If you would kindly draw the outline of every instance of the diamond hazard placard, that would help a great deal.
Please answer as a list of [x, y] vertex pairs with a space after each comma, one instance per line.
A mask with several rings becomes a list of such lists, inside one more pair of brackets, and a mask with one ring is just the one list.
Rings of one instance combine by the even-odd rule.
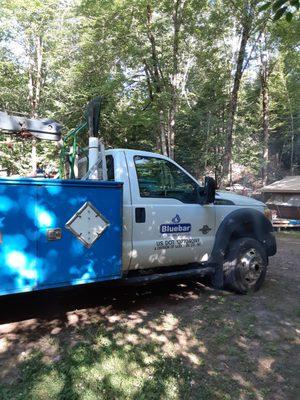
[[90, 202], [86, 202], [72, 217], [66, 224], [66, 228], [70, 230], [76, 237], [79, 240], [87, 247], [90, 248], [95, 242], [103, 233], [109, 225], [108, 221]]

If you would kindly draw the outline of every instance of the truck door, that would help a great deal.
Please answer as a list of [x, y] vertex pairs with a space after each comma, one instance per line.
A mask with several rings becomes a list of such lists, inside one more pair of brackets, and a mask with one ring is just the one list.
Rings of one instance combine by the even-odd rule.
[[139, 153], [133, 152], [127, 152], [132, 194], [133, 220], [133, 248], [130, 269], [147, 268], [172, 265], [182, 265], [197, 262], [206, 262], [212, 249], [215, 230], [215, 211], [213, 205], [199, 205], [198, 183], [185, 171], [175, 163], [164, 157], [144, 152]]

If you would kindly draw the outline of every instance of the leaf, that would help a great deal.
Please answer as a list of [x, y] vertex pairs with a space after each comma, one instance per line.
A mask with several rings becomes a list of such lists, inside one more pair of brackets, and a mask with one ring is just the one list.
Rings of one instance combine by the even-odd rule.
[[285, 12], [287, 10], [287, 6], [280, 8], [275, 14], [273, 18], [274, 21], [279, 20]]
[[287, 1], [288, 0], [276, 0], [273, 4], [272, 8], [274, 12], [275, 12], [281, 8]]
[[298, 10], [299, 10], [300, 2], [299, 0], [290, 0], [290, 5], [293, 6]]
[[267, 10], [269, 7], [270, 9], [271, 3], [272, 5], [271, 1], [269, 1], [260, 6], [258, 10], [259, 12]]
[[293, 18], [293, 14], [291, 12], [287, 12], [285, 16], [287, 21], [290, 22], [291, 22], [292, 18]]

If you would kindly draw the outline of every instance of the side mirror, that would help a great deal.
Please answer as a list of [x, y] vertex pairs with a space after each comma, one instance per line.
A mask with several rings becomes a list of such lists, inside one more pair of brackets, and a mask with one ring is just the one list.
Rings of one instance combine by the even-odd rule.
[[215, 200], [216, 184], [215, 180], [211, 177], [205, 177], [204, 191], [203, 196], [204, 200], [204, 204], [209, 204], [214, 203]]

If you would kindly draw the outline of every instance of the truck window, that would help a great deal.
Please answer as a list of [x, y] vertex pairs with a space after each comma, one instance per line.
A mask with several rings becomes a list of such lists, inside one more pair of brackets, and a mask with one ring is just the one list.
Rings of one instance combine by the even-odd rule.
[[108, 181], [113, 181], [115, 180], [114, 173], [114, 160], [112, 155], [107, 155], [106, 158], [107, 173]]
[[163, 159], [153, 157], [135, 156], [134, 159], [138, 180], [140, 195], [141, 197], [162, 198], [174, 198], [179, 200], [184, 203], [198, 203], [197, 187], [198, 185], [180, 169], [172, 163]]
[[[112, 155], [106, 155], [106, 159], [107, 173], [108, 181], [113, 181], [115, 180], [114, 171], [114, 160]], [[83, 177], [87, 174], [88, 170], [88, 161], [87, 157], [83, 157], [79, 160], [78, 165], [78, 177], [79, 179]], [[98, 168], [98, 176], [101, 177], [102, 175], [102, 166], [101, 164]]]

